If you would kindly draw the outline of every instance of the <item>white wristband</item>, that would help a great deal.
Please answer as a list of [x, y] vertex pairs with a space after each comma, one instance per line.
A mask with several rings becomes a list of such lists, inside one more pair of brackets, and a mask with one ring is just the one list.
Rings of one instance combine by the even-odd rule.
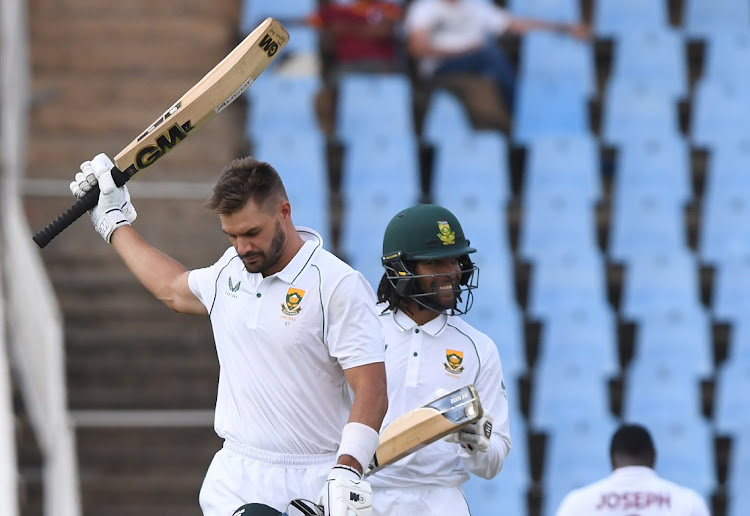
[[337, 459], [343, 455], [349, 455], [359, 462], [362, 468], [364, 474], [377, 449], [379, 442], [379, 435], [377, 431], [370, 427], [364, 424], [356, 422], [350, 422], [345, 425], [342, 433], [340, 446], [337, 455]]

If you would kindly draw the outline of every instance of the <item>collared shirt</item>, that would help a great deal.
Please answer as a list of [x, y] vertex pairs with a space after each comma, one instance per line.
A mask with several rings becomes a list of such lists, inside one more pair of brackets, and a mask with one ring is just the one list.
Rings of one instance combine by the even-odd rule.
[[[466, 52], [484, 46], [488, 38], [497, 36], [506, 31], [513, 20], [509, 12], [484, 0], [459, 0], [455, 1], [437, 0], [418, 0], [412, 4], [407, 12], [405, 24], [407, 34], [424, 30], [428, 31], [430, 44], [439, 50], [454, 53]], [[442, 60], [431, 57], [420, 59], [420, 65], [423, 73], [430, 74]]]
[[[420, 327], [408, 315], [401, 311], [389, 312], [380, 315], [385, 337], [389, 407], [383, 423], [384, 427], [397, 417], [434, 399], [439, 389], [451, 391], [472, 383], [477, 389], [484, 411], [491, 413], [494, 419], [490, 450], [486, 453], [468, 454], [456, 444], [439, 440], [385, 468], [368, 478], [373, 487], [403, 487], [411, 485], [436, 485], [457, 486], [468, 480], [470, 472], [485, 478], [492, 478], [498, 473], [511, 447], [508, 416], [508, 406], [499, 353], [493, 341], [458, 317], [442, 314]], [[377, 311], [382, 312], [385, 306], [380, 304]]]
[[214, 429], [220, 437], [257, 449], [286, 454], [318, 454], [336, 451], [351, 408], [352, 394], [344, 375], [344, 369], [383, 361], [384, 355], [382, 331], [375, 311], [375, 297], [372, 289], [361, 274], [322, 248], [322, 240], [316, 232], [298, 226], [298, 232], [305, 243], [284, 270], [264, 278], [260, 273], [249, 273], [234, 248], [230, 247], [212, 267], [190, 271], [189, 287], [209, 310], [220, 367]]
[[706, 503], [697, 492], [659, 477], [652, 468], [640, 466], [630, 466], [616, 469], [606, 478], [571, 492], [565, 497], [557, 511], [556, 516], [587, 516], [591, 515], [612, 516], [627, 516], [635, 514], [642, 516], [711, 516]]

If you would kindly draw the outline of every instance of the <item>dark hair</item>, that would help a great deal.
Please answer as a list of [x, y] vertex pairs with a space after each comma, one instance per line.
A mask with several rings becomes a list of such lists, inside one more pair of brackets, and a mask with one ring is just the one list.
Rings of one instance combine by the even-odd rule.
[[258, 206], [262, 206], [268, 201], [274, 200], [278, 202], [288, 199], [282, 180], [276, 170], [269, 163], [259, 161], [251, 157], [246, 157], [233, 160], [225, 166], [214, 188], [211, 196], [206, 203], [207, 208], [221, 215], [229, 215], [242, 209], [252, 199]]
[[640, 425], [634, 424], [624, 424], [618, 428], [611, 440], [610, 451], [610, 456], [622, 456], [634, 459], [637, 463], [645, 465], [652, 465], [654, 461], [656, 453], [653, 441], [650, 434], [646, 428]]
[[[409, 294], [413, 293], [415, 286], [415, 281], [408, 279], [401, 279], [396, 281], [408, 282], [405, 286], [406, 291], [401, 295], [395, 287], [392, 280], [388, 278], [388, 275], [385, 271], [376, 290], [377, 301], [380, 303], [387, 303], [387, 307], [383, 311], [394, 310], [398, 310], [412, 313], [406, 307], [409, 298]], [[402, 263], [407, 270], [413, 271], [416, 264], [414, 261], [406, 261]]]

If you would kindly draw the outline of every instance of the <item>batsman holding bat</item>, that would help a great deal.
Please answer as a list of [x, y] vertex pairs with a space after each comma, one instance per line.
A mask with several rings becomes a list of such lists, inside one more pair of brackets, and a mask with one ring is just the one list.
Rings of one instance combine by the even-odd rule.
[[199, 497], [204, 516], [229, 516], [244, 504], [260, 504], [284, 511], [290, 499], [309, 499], [321, 505], [326, 516], [370, 515], [371, 488], [361, 477], [378, 446], [378, 434], [387, 406], [383, 332], [377, 318], [374, 293], [362, 275], [322, 248], [321, 237], [313, 230], [292, 224], [292, 209], [279, 175], [270, 164], [247, 158], [232, 161], [224, 169], [207, 204], [218, 216], [231, 245], [214, 265], [190, 271], [146, 242], [131, 225], [137, 216], [126, 187], [116, 187], [111, 174], [113, 163], [104, 153], [83, 164], [70, 189], [79, 198], [98, 184], [100, 189], [98, 204], [89, 212], [96, 231], [109, 242], [138, 280], [158, 299], [176, 312], [210, 316], [220, 367], [214, 429], [224, 442], [208, 469]]
[[435, 397], [436, 391], [450, 391], [467, 384], [474, 384], [482, 403], [483, 417], [476, 422], [400, 460], [368, 477], [373, 489], [373, 516], [423, 516], [436, 515], [469, 516], [470, 512], [461, 488], [471, 473], [489, 479], [497, 475], [511, 448], [507, 401], [499, 353], [493, 341], [458, 317], [470, 308], [474, 290], [477, 286], [477, 269], [468, 256], [477, 250], [471, 247], [458, 220], [449, 210], [437, 205], [417, 205], [401, 211], [389, 222], [384, 235], [382, 260], [385, 270], [377, 291], [381, 322], [385, 335], [389, 407], [383, 423], [385, 427], [399, 416]]

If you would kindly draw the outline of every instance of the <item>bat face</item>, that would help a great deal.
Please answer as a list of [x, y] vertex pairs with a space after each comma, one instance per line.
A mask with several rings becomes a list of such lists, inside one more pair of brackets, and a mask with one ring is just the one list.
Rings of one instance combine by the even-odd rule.
[[478, 394], [473, 385], [467, 385], [403, 415], [397, 418], [382, 431], [378, 448], [366, 474], [370, 474], [457, 430], [482, 418], [482, 409]]
[[228, 55], [116, 156], [114, 160], [117, 168], [131, 176], [140, 170], [149, 166], [167, 153], [201, 125], [222, 111], [242, 94], [260, 75], [289, 40], [289, 36], [286, 30], [278, 21], [268, 18], [250, 34]]

